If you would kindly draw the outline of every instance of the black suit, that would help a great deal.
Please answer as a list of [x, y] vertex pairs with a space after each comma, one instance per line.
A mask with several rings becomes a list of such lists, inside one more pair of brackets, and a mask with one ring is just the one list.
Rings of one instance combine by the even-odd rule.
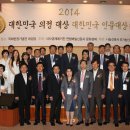
[[30, 111], [31, 95], [31, 79], [29, 79], [29, 75], [27, 75], [27, 83], [26, 85], [22, 74], [21, 73], [17, 75], [16, 74], [14, 81], [14, 93], [15, 97], [19, 97], [19, 104], [18, 102], [19, 106], [19, 111], [20, 123], [24, 123], [24, 107], [25, 109], [25, 118], [27, 123], [30, 119]]
[[[44, 58], [45, 62], [45, 72], [48, 74], [52, 74], [53, 73], [52, 69], [53, 67], [51, 63], [51, 61], [50, 54], [47, 55], [46, 54]], [[54, 53], [54, 57], [53, 62], [55, 62], [55, 64], [59, 65], [60, 69], [61, 67], [61, 59], [59, 55], [55, 54]]]
[[[98, 123], [102, 123], [102, 100], [101, 95], [103, 94], [104, 96], [106, 91], [105, 82], [105, 74], [103, 70], [99, 69], [98, 70], [93, 84], [93, 88], [92, 99], [90, 101], [90, 113], [92, 122], [95, 122], [96, 120], [95, 116], [96, 112], [96, 103], [98, 107]], [[93, 70], [91, 70], [92, 72], [93, 74]]]
[[122, 84], [123, 86], [122, 81], [121, 73], [116, 71], [115, 73], [114, 80], [114, 90], [112, 91], [111, 92], [109, 88], [108, 90], [109, 78], [109, 72], [106, 73], [106, 79], [105, 77], [106, 81], [106, 122], [109, 122], [110, 120], [110, 112], [111, 104], [113, 104], [114, 112], [114, 123], [118, 123], [118, 95], [121, 94], [122, 94]]
[[66, 53], [62, 55], [62, 73], [65, 74], [67, 67], [72, 67], [74, 73], [76, 73], [78, 70], [78, 59], [77, 54], [72, 53], [71, 59], [69, 63], [69, 59], [67, 53]]
[[[121, 121], [125, 121], [126, 123], [130, 121], [129, 118], [130, 120], [130, 111], [129, 113], [130, 109], [130, 107], [129, 105], [129, 109], [128, 107], [130, 100], [130, 95], [129, 97], [130, 93], [130, 72], [128, 72], [125, 79], [124, 78], [123, 84], [125, 85], [126, 83], [127, 87], [127, 90], [124, 89], [126, 88], [122, 88], [123, 94], [123, 95], [120, 101], [120, 113]], [[122, 76], [123, 78], [123, 74], [122, 72]]]
[[[109, 60], [109, 56], [105, 55], [104, 54], [103, 66], [103, 70], [107, 71], [108, 69], [108, 65], [107, 65]], [[96, 56], [95, 54], [94, 59], [98, 59], [100, 62], [101, 60], [100, 54], [97, 55]], [[100, 64], [101, 66], [101, 61]]]
[[39, 92], [38, 87], [38, 82], [39, 78], [38, 75], [38, 71], [34, 76], [33, 74], [32, 83], [32, 96], [35, 96], [35, 122], [39, 123], [40, 121], [40, 105], [42, 108], [42, 122], [46, 122], [46, 101], [47, 89], [47, 85], [46, 78], [47, 78], [45, 74], [43, 73], [42, 81], [42, 85], [41, 92]]
[[48, 95], [51, 97], [53, 97], [53, 101], [51, 101], [51, 107], [50, 118], [50, 122], [54, 122], [54, 120], [55, 118], [57, 122], [60, 122], [60, 118], [61, 106], [62, 101], [61, 90], [60, 92], [61, 88], [61, 78], [60, 74], [58, 80], [55, 75], [56, 74], [51, 74], [48, 79]]
[[116, 63], [116, 61], [114, 54], [113, 54], [109, 56], [109, 60], [112, 61], [113, 61], [117, 64], [116, 65], [116, 71], [118, 71], [122, 72], [121, 66], [124, 61], [125, 61], [125, 57], [124, 56], [119, 54], [118, 58], [118, 62]]
[[[28, 71], [31, 75], [36, 74], [37, 70], [36, 69], [37, 62], [36, 64], [36, 58], [35, 57], [29, 60], [28, 68]], [[42, 62], [45, 67], [45, 62], [43, 58], [39, 58], [39, 62]]]

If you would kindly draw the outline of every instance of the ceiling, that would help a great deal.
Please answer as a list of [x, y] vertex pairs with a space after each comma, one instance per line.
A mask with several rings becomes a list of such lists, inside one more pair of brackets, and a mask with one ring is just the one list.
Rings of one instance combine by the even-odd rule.
[[[87, 4], [111, 4], [115, 5], [119, 4], [119, 1], [121, 0], [86, 0], [88, 1]], [[52, 0], [52, 3], [57, 4], [83, 4], [83, 0]], [[33, 2], [27, 2], [31, 0], [15, 0], [15, 3], [47, 3], [47, 0], [33, 0]], [[130, 0], [122, 0], [124, 5], [130, 5]], [[11, 0], [0, 0], [0, 3], [13, 3], [9, 1]], [[102, 2], [105, 1], [107, 2]]]

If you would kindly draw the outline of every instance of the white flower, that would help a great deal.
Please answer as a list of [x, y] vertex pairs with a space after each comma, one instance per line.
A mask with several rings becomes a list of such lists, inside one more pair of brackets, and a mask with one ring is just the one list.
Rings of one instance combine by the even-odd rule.
[[89, 78], [89, 75], [86, 75], [86, 78]]
[[75, 58], [76, 57], [72, 57], [73, 61]]

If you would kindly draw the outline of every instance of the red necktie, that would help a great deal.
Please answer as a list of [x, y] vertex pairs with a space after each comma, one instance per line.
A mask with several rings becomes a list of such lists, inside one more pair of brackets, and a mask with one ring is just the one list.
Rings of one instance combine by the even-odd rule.
[[84, 70], [82, 70], [81, 75], [81, 82], [85, 81], [84, 80], [84, 75], [85, 77]]
[[92, 61], [92, 52], [90, 52], [89, 55], [90, 61]]
[[128, 55], [127, 53], [125, 60], [127, 63], [128, 61]]

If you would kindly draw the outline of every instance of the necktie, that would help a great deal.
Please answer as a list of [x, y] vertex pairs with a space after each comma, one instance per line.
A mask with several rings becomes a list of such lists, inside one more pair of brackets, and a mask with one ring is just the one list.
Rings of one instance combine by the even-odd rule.
[[100, 62], [102, 66], [103, 64], [103, 55], [101, 53]]
[[91, 62], [92, 60], [92, 52], [89, 52], [89, 56]]
[[42, 80], [41, 74], [39, 74], [38, 85], [38, 91], [41, 92], [42, 84], [41, 82]]
[[71, 54], [67, 54], [69, 55], [69, 63], [71, 60]]
[[56, 75], [56, 77], [59, 84], [59, 74]]
[[110, 73], [110, 91], [113, 91], [114, 87], [113, 89], [113, 73]]
[[118, 62], [118, 58], [117, 54], [115, 55], [116, 65]]
[[81, 73], [81, 82], [84, 82], [84, 78], [85, 74], [84, 75], [84, 70], [82, 70]]
[[51, 63], [53, 63], [54, 57], [55, 56], [51, 55]]
[[40, 62], [39, 61], [38, 57], [37, 59], [36, 57], [36, 63]]
[[126, 54], [126, 56], [125, 61], [128, 62], [128, 54]]
[[126, 73], [124, 71], [123, 75], [122, 79], [123, 77], [123, 82], [124, 82], [126, 77]]

